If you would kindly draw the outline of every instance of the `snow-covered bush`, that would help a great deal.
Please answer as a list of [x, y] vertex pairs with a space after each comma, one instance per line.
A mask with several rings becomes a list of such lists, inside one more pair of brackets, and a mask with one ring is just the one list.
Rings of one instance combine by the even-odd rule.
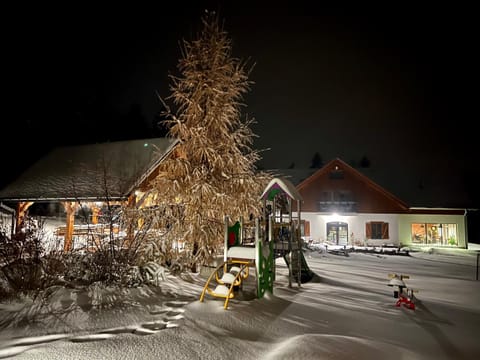
[[42, 287], [41, 281], [43, 272], [41, 260], [44, 253], [43, 242], [45, 233], [43, 229], [44, 222], [26, 216], [23, 228], [16, 233], [10, 236], [3, 231], [0, 234], [0, 269], [4, 278], [8, 283], [8, 287], [12, 289], [14, 293], [34, 291]]

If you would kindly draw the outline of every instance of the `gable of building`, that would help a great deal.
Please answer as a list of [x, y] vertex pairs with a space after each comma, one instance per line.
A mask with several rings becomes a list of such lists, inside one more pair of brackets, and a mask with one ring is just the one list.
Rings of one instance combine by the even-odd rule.
[[304, 200], [302, 207], [302, 211], [307, 212], [327, 212], [350, 213], [407, 213], [409, 209], [408, 205], [398, 198], [340, 159], [338, 158], [331, 161], [304, 180], [297, 185], [298, 190]]
[[264, 190], [260, 197], [262, 199], [273, 200], [278, 193], [283, 193], [289, 197], [290, 199], [295, 200], [301, 201], [302, 200], [301, 196], [296, 188], [293, 183], [289, 180], [285, 178], [281, 177], [274, 177], [269, 183]]

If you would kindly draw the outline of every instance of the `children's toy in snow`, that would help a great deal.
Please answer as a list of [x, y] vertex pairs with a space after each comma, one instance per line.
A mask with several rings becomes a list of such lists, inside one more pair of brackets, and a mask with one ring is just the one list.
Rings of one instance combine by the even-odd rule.
[[398, 299], [396, 303], [397, 308], [402, 305], [402, 304], [409, 308], [413, 310], [415, 309], [415, 305], [414, 290], [407, 287], [403, 279], [409, 279], [409, 275], [399, 275], [394, 273], [387, 276], [391, 279], [387, 285], [394, 287], [393, 297]]
[[403, 304], [404, 305], [410, 309], [415, 310], [415, 304], [414, 300], [415, 300], [413, 293], [414, 293], [414, 290], [410, 289], [407, 288], [399, 294], [399, 297], [396, 303], [396, 306], [399, 307]]

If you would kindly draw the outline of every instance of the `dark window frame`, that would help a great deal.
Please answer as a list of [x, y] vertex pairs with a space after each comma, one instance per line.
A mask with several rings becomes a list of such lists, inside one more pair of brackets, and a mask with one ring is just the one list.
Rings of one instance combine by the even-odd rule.
[[389, 223], [387, 222], [373, 221], [366, 223], [366, 235], [367, 239], [372, 240], [382, 240], [389, 239]]

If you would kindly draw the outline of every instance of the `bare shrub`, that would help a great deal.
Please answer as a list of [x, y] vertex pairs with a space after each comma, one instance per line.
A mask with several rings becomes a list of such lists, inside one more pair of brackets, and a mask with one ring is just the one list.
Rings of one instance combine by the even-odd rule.
[[15, 292], [27, 292], [41, 288], [42, 276], [43, 272], [41, 258], [44, 255], [43, 240], [45, 233], [43, 229], [44, 224], [43, 220], [26, 217], [23, 228], [12, 236], [8, 236], [5, 232], [1, 232], [0, 245], [0, 257], [1, 271], [9, 286]]

